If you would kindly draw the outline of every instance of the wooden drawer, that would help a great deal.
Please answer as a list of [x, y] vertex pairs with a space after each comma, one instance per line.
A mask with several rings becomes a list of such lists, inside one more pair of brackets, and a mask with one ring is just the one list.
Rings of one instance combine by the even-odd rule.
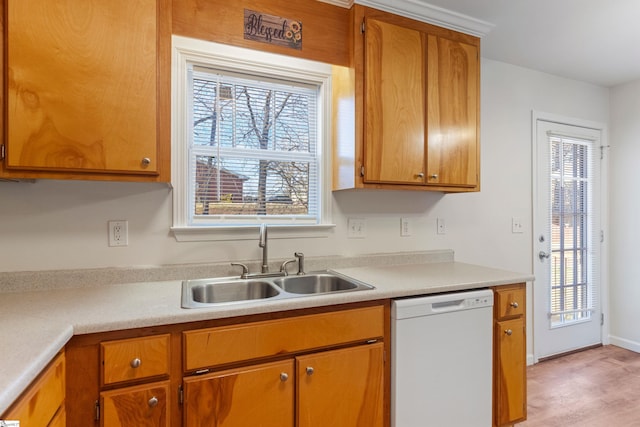
[[65, 357], [63, 352], [54, 359], [54, 360], [39, 378], [38, 378], [14, 407], [4, 414], [3, 419], [10, 420], [20, 420], [20, 427], [36, 427], [47, 426], [64, 402], [65, 396]]
[[102, 342], [100, 346], [101, 366], [101, 383], [105, 385], [169, 374], [169, 334], [155, 336]]
[[384, 334], [384, 306], [376, 306], [349, 310], [243, 324], [183, 332], [184, 370], [189, 371], [212, 366], [311, 349], [376, 338], [382, 338]]
[[525, 301], [526, 288], [523, 283], [515, 286], [508, 286], [495, 288], [495, 300], [494, 304], [495, 316], [498, 320], [505, 318], [520, 316], [524, 314], [526, 306]]
[[101, 421], [101, 427], [148, 426], [161, 427], [168, 426], [170, 422], [168, 401], [170, 385], [169, 381], [153, 383], [137, 386], [127, 387], [100, 393]]

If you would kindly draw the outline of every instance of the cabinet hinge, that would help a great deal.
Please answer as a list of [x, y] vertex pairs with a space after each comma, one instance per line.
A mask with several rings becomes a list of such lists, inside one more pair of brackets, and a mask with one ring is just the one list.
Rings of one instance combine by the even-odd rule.
[[99, 421], [100, 419], [100, 405], [99, 400], [96, 400], [95, 403], [95, 421]]
[[365, 33], [365, 21], [363, 18], [361, 25], [361, 33]]
[[0, 147], [0, 160], [4, 160], [5, 158], [5, 144], [1, 144]]
[[366, 176], [365, 175], [365, 170], [364, 166], [361, 166], [360, 171], [361, 178], [362, 177]]
[[184, 402], [184, 394], [183, 387], [181, 384], [178, 388], [178, 401], [181, 406]]

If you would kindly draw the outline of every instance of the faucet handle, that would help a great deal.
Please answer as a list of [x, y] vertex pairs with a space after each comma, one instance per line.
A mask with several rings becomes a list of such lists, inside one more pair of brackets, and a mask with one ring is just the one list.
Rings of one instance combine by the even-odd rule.
[[249, 274], [249, 270], [247, 266], [244, 264], [240, 263], [236, 263], [232, 262], [231, 265], [234, 266], [238, 266], [242, 267], [242, 273], [240, 277], [243, 279], [245, 279], [247, 278]]
[[287, 265], [290, 263], [296, 262], [298, 260], [294, 259], [290, 259], [283, 262], [280, 268], [280, 272], [285, 274], [283, 275], [287, 276], [288, 274], [287, 269]]
[[305, 274], [304, 267], [304, 254], [301, 252], [295, 252], [294, 255], [298, 261], [298, 270], [297, 275], [303, 275]]

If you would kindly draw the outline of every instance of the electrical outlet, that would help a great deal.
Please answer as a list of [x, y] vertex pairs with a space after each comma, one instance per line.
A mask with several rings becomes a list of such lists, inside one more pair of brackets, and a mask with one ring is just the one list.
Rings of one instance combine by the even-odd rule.
[[366, 238], [366, 219], [362, 218], [348, 218], [348, 238]]
[[128, 221], [124, 220], [113, 220], [108, 222], [108, 228], [109, 246], [113, 247], [120, 246], [128, 246]]
[[446, 228], [445, 218], [437, 218], [437, 234], [443, 235], [446, 234], [447, 229]]
[[401, 218], [401, 226], [400, 235], [403, 237], [411, 236], [411, 223], [409, 219], [410, 218]]

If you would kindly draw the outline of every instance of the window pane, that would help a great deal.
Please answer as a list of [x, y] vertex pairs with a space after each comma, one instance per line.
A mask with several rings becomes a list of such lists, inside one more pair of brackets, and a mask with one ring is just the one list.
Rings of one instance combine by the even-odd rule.
[[551, 216], [551, 247], [552, 251], [551, 262], [551, 299], [550, 316], [552, 325], [564, 324], [590, 317], [588, 273], [588, 220], [590, 191], [588, 177], [588, 164], [589, 148], [584, 141], [558, 137], [550, 137], [550, 160], [551, 174], [550, 178]]
[[[200, 72], [194, 73], [192, 98], [193, 124], [192, 153], [194, 161], [192, 172], [194, 212], [196, 216], [275, 216], [318, 216], [319, 181], [316, 133], [317, 87], [296, 87], [228, 75]], [[217, 217], [216, 222], [225, 220]]]

